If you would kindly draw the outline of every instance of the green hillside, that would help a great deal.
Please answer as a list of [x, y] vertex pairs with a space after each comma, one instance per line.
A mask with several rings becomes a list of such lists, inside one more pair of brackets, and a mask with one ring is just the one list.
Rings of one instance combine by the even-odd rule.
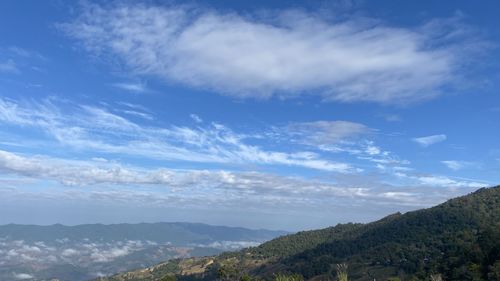
[[276, 274], [299, 274], [306, 279], [317, 280], [337, 280], [335, 268], [337, 264], [344, 263], [348, 265], [349, 280], [430, 280], [431, 276], [445, 280], [500, 280], [500, 187], [492, 187], [479, 190], [469, 195], [453, 199], [435, 207], [401, 214], [395, 214], [370, 224], [343, 224], [321, 230], [305, 231], [275, 239], [256, 247], [212, 257], [193, 259], [175, 260], [148, 269], [115, 276], [106, 280], [160, 280], [167, 275], [176, 275], [177, 280], [210, 280], [275, 279]]
[[404, 276], [414, 276], [423, 279], [433, 273], [441, 273], [445, 280], [499, 280], [494, 271], [499, 271], [500, 249], [500, 187], [480, 190], [470, 195], [454, 199], [433, 208], [408, 213], [404, 215], [396, 215], [394, 219], [385, 221], [366, 231], [361, 230], [350, 239], [340, 240], [322, 244], [281, 261], [292, 271], [299, 272], [307, 278], [327, 273], [332, 264], [347, 262], [354, 270], [351, 278], [362, 280], [372, 268], [374, 276], [378, 268], [392, 269], [394, 274]]

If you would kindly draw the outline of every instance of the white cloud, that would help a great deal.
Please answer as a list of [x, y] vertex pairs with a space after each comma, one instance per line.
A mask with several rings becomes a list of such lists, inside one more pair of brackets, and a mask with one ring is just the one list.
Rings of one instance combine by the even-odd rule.
[[475, 163], [470, 162], [466, 161], [448, 160], [444, 161], [441, 161], [441, 164], [442, 163], [448, 167], [450, 169], [457, 171], [467, 167], [470, 167], [475, 165]]
[[363, 124], [346, 121], [316, 121], [314, 122], [309, 122], [293, 123], [287, 126], [286, 130], [288, 134], [298, 139], [299, 142], [314, 146], [324, 146], [333, 145], [341, 141], [361, 135], [369, 133], [371, 130]]
[[376, 145], [374, 141], [363, 139], [356, 141], [341, 141], [340, 144], [334, 145], [322, 145], [318, 148], [323, 151], [336, 153], [343, 152], [350, 154], [356, 157], [357, 159], [369, 161], [376, 164], [375, 167], [380, 170], [383, 166], [388, 165], [393, 168], [397, 167], [401, 165], [409, 165], [410, 161], [401, 158], [393, 152], [385, 150], [380, 147]]
[[117, 104], [131, 109], [138, 110], [144, 112], [149, 112], [149, 110], [145, 107], [139, 104], [133, 103], [125, 102], [121, 101], [123, 102], [117, 102]]
[[110, 84], [114, 87], [124, 90], [137, 93], [143, 93], [147, 91], [148, 90], [146, 86], [144, 84], [140, 83], [112, 83], [114, 84]]
[[190, 114], [190, 118], [192, 119], [197, 123], [202, 123], [203, 121], [198, 115], [194, 114]]
[[88, 106], [80, 106], [72, 109], [72, 114], [65, 114], [49, 101], [33, 104], [22, 104], [0, 98], [0, 122], [22, 126], [29, 126], [38, 128], [62, 144], [75, 148], [100, 152], [120, 154], [137, 155], [149, 158], [209, 163], [240, 164], [287, 165], [333, 172], [348, 173], [357, 172], [357, 169], [346, 163], [341, 163], [330, 160], [323, 159], [318, 155], [302, 151], [269, 151], [258, 146], [246, 144], [245, 137], [220, 124], [214, 123], [195, 128], [172, 126], [164, 128], [141, 126], [121, 116], [112, 113], [103, 108]]
[[37, 51], [25, 49], [17, 46], [10, 46], [6, 48], [4, 48], [0, 47], [0, 51], [5, 54], [10, 54], [10, 55], [19, 59], [24, 59], [28, 58], [31, 59], [35, 59], [38, 61], [48, 61], [48, 58], [37, 52]]
[[191, 245], [193, 246], [204, 247], [208, 247], [221, 249], [225, 251], [234, 251], [239, 249], [258, 246], [261, 243], [253, 241], [217, 241], [207, 244], [201, 244]]
[[12, 73], [16, 74], [20, 73], [20, 71], [17, 66], [15, 62], [12, 60], [10, 59], [3, 62], [0, 62], [0, 73]]
[[466, 181], [456, 180], [443, 176], [422, 176], [418, 177], [418, 179], [421, 183], [427, 185], [431, 186], [452, 187], [468, 187], [477, 188], [489, 186], [487, 185], [489, 184], [482, 182]]
[[33, 279], [34, 277], [33, 275], [25, 273], [14, 273], [14, 278], [20, 280]]
[[156, 75], [170, 81], [179, 82], [193, 87], [208, 88], [231, 96], [265, 98], [275, 95], [282, 97], [292, 97], [305, 93], [317, 93], [327, 100], [354, 101], [370, 101], [384, 103], [408, 102], [430, 98], [439, 95], [441, 86], [453, 84], [464, 60], [464, 52], [475, 48], [465, 48], [469, 34], [456, 18], [449, 20], [435, 20], [421, 27], [410, 28], [396, 27], [374, 19], [352, 17], [344, 21], [334, 21], [323, 19], [320, 15], [298, 11], [282, 11], [266, 18], [227, 12], [179, 7], [136, 4], [106, 5], [85, 4], [79, 17], [74, 22], [60, 25], [69, 35], [81, 41], [90, 52], [118, 56], [136, 73]]
[[[403, 205], [408, 206], [429, 206], [449, 197], [449, 191], [435, 188], [475, 188], [489, 185], [470, 180], [458, 180], [436, 175], [416, 176], [397, 172], [409, 183], [404, 186], [391, 186], [369, 178], [357, 175], [345, 175], [340, 183], [295, 177], [275, 175], [258, 172], [238, 172], [218, 170], [201, 170], [143, 169], [99, 162], [90, 162], [41, 157], [24, 157], [3, 151], [0, 155], [0, 172], [22, 176], [40, 180], [53, 180], [69, 186], [55, 192], [50, 190], [33, 192], [25, 190], [21, 192], [16, 189], [0, 189], [0, 198], [8, 198], [12, 200], [35, 198], [39, 200], [77, 201], [81, 203], [86, 201], [133, 205], [159, 206], [174, 206], [184, 208], [200, 208], [211, 206], [234, 208], [243, 205], [253, 208], [273, 208], [297, 206], [316, 208], [333, 204], [341, 204], [346, 197], [350, 203]], [[26, 247], [19, 243], [20, 252], [12, 253], [27, 259], [41, 250], [42, 245]], [[89, 188], [81, 189], [73, 185], [87, 185]], [[62, 256], [69, 257], [74, 251], [68, 251]], [[384, 172], [390, 168], [384, 167]]]
[[58, 181], [66, 185], [81, 185], [106, 183], [119, 184], [155, 184], [178, 185], [176, 182], [191, 182], [188, 177], [183, 179], [180, 172], [176, 177], [175, 172], [161, 169], [151, 172], [145, 172], [138, 169], [127, 169], [117, 165], [103, 165], [106, 163], [98, 163], [94, 164], [90, 162], [78, 161], [71, 161], [46, 157], [33, 157], [29, 158], [5, 151], [0, 151], [0, 171], [8, 172], [29, 177], [51, 179]]
[[413, 168], [399, 166], [396, 166], [392, 168], [396, 171], [399, 171], [408, 172], [413, 170]]
[[102, 263], [111, 261], [119, 257], [128, 255], [128, 254], [141, 248], [141, 247], [136, 248], [132, 248], [128, 245], [123, 247], [118, 247], [112, 248], [108, 250], [95, 250], [91, 253], [90, 258], [93, 262]]
[[16, 46], [12, 46], [8, 48], [8, 52], [9, 51], [18, 56], [23, 57], [30, 57], [34, 54], [33, 53], [25, 49]]
[[130, 115], [138, 117], [149, 120], [153, 120], [154, 119], [153, 116], [147, 113], [131, 110], [121, 110], [123, 111], [118, 111], [129, 115]]
[[114, 108], [115, 111], [121, 113], [125, 113], [125, 114], [137, 117], [151, 121], [155, 119], [150, 111], [146, 108], [142, 106], [137, 104], [133, 104], [125, 102], [118, 102], [117, 104], [121, 107], [125, 107], [125, 109], [120, 109], [117, 107]]
[[12, 237], [5, 237], [0, 244], [0, 265], [11, 268], [28, 267], [34, 269], [31, 274], [13, 272], [14, 279], [34, 279], [33, 272], [36, 273], [40, 269], [66, 264], [77, 264], [83, 268], [88, 268], [92, 269], [94, 263], [110, 262], [116, 259], [147, 248], [156, 248], [155, 254], [156, 256], [162, 249], [173, 250], [168, 244], [161, 244], [151, 241], [129, 240], [104, 241], [85, 239], [79, 241], [75, 240], [70, 241], [66, 239], [62, 246], [58, 239], [34, 242], [28, 242], [20, 240], [12, 240]]
[[376, 146], [372, 145], [371, 145], [367, 146], [367, 147], [365, 151], [368, 155], [379, 155], [381, 152], [380, 148]]
[[[317, 121], [313, 122], [307, 122], [293, 123], [283, 128], [275, 128], [269, 137], [292, 142], [298, 143], [312, 147], [322, 152], [337, 153], [347, 153], [354, 156], [358, 159], [365, 160], [379, 164], [393, 165], [407, 165], [411, 163], [408, 160], [400, 159], [397, 155], [378, 146], [372, 141], [363, 137], [377, 132], [377, 130], [368, 127], [362, 124], [348, 121]], [[357, 171], [363, 171], [359, 167]], [[379, 168], [382, 166], [378, 165], [375, 167]]]
[[164, 185], [172, 189], [199, 188], [206, 188], [262, 191], [299, 192], [323, 191], [328, 190], [340, 194], [350, 194], [349, 189], [345, 189], [331, 185], [315, 185], [320, 183], [308, 183], [302, 180], [277, 176], [255, 172], [242, 172], [195, 170], [179, 170], [163, 169], [145, 170], [131, 167], [125, 168], [117, 164], [110, 164], [106, 162], [91, 162], [68, 160], [46, 157], [25, 157], [9, 152], [0, 150], [0, 171], [33, 178], [54, 180], [66, 185], [92, 185], [105, 183], [110, 184], [141, 185]]
[[416, 194], [415, 193], [405, 192], [398, 192], [392, 191], [394, 192], [385, 192], [380, 195], [383, 197], [394, 199], [399, 199], [399, 200], [403, 199], [411, 198], [415, 197]]
[[61, 254], [64, 257], [70, 257], [74, 256], [79, 255], [79, 252], [77, 250], [70, 248], [63, 250]]
[[401, 122], [402, 120], [400, 116], [396, 114], [384, 114], [386, 115], [382, 115], [382, 116], [386, 121], [391, 122]]
[[445, 141], [447, 138], [447, 136], [443, 134], [438, 134], [440, 135], [435, 135], [427, 136], [423, 137], [413, 138], [413, 141], [424, 147], [427, 147], [431, 145]]

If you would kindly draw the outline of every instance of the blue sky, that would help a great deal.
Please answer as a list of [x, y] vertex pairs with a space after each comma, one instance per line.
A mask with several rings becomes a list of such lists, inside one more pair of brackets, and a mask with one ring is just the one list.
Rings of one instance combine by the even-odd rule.
[[496, 2], [448, 1], [355, 1], [306, 2], [296, 1], [253, 1], [249, 3], [230, 1], [187, 2], [135, 1], [113, 2], [1, 1], [0, 10], [0, 223], [73, 224], [99, 222], [186, 221], [292, 230], [315, 228], [350, 221], [367, 222], [397, 211], [406, 211], [430, 206], [500, 181], [500, 139], [499, 54], [500, 33], [494, 12], [500, 8]]

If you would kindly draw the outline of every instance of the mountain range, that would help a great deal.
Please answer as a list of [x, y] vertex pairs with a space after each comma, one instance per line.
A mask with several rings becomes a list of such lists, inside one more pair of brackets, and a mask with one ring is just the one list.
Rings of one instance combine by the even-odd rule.
[[234, 227], [213, 226], [204, 224], [175, 222], [167, 223], [115, 224], [111, 225], [95, 224], [68, 226], [58, 224], [46, 226], [12, 224], [0, 226], [0, 280], [49, 280], [53, 278], [75, 281], [85, 280], [152, 265], [173, 258], [213, 255], [223, 251], [234, 250], [256, 245], [287, 233], [282, 231], [256, 230]]
[[96, 279], [100, 281], [155, 281], [176, 279], [181, 281], [208, 280], [276, 280], [284, 276], [294, 276], [288, 280], [342, 280], [336, 271], [340, 266], [352, 281], [395, 280], [481, 280], [496, 281], [500, 280], [500, 186], [489, 188], [484, 188], [465, 196], [455, 198], [434, 207], [405, 213], [395, 213], [375, 222], [364, 224], [349, 223], [318, 230], [300, 232], [283, 236], [257, 246], [212, 256], [192, 258], [173, 259], [148, 268]]

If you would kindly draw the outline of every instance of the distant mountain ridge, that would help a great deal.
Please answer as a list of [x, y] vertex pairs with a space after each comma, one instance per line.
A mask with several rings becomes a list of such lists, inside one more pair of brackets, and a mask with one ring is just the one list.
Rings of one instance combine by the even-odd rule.
[[172, 222], [174, 223], [163, 223], [115, 224], [110, 225], [98, 224], [91, 224], [72, 226], [65, 226], [60, 224], [45, 226], [8, 224], [0, 226], [0, 280], [48, 280], [55, 278], [62, 280], [78, 281], [91, 279], [96, 277], [148, 266], [173, 258], [213, 255], [228, 250], [237, 250], [242, 248], [256, 245], [287, 233], [283, 231], [255, 230], [237, 227], [214, 226], [198, 223]]
[[49, 225], [47, 226], [14, 224], [0, 225], [0, 237], [10, 237], [14, 239], [28, 241], [49, 241], [57, 239], [70, 239], [79, 240], [84, 239], [110, 241], [123, 240], [147, 240], [164, 243], [169, 242], [178, 246], [188, 246], [194, 243], [209, 243], [219, 241], [247, 241], [262, 242], [286, 234], [288, 232], [259, 229], [256, 230], [239, 227], [215, 226], [199, 223], [175, 222], [158, 222], [160, 223], [116, 224], [87, 224], [72, 226], [67, 226], [60, 224]]
[[227, 252], [213, 257], [182, 259], [172, 260], [146, 269], [99, 279], [109, 281], [138, 281], [147, 280], [156, 281], [170, 275], [176, 275], [178, 280], [239, 280], [244, 276], [259, 280], [271, 280], [278, 273], [301, 274], [305, 279], [316, 280], [335, 280], [335, 264], [344, 263], [348, 265], [349, 279], [353, 281], [394, 280], [430, 280], [430, 276], [444, 280], [481, 280], [496, 281], [500, 280], [500, 186], [489, 188], [484, 188], [468, 195], [456, 198], [434, 207], [401, 214], [397, 213], [372, 223], [364, 224], [341, 224], [321, 230], [306, 231], [280, 237], [255, 247], [244, 249], [238, 252]]

